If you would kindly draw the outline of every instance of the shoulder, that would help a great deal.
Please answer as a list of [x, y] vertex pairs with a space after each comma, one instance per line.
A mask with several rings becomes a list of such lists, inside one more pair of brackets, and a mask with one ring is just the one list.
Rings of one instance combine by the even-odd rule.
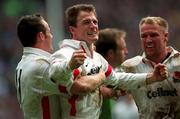
[[64, 58], [71, 57], [73, 53], [73, 52], [76, 50], [70, 47], [65, 47], [63, 48], [62, 48], [58, 50], [52, 54], [52, 57], [55, 57], [58, 58], [56, 57], [60, 58]]
[[97, 57], [102, 57], [102, 55], [95, 51], [96, 52], [93, 52], [96, 58]]
[[122, 63], [122, 66], [125, 67], [134, 67], [140, 64], [141, 62], [142, 64], [142, 61], [143, 57], [141, 56], [138, 56], [134, 57], [130, 59], [128, 59]]
[[30, 64], [32, 66], [30, 66], [32, 73], [42, 73], [46, 71], [48, 71], [50, 64], [49, 59], [44, 57], [38, 57], [33, 60], [32, 61]]
[[94, 56], [95, 58], [100, 60], [104, 65], [104, 63], [107, 64], [108, 63], [106, 59], [100, 54], [98, 52], [94, 52]]

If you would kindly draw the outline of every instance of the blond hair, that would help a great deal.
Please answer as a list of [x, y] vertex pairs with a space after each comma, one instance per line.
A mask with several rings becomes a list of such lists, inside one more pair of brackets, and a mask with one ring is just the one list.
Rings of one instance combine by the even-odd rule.
[[165, 32], [168, 32], [168, 22], [164, 19], [160, 17], [151, 17], [150, 16], [142, 18], [139, 24], [139, 28], [142, 24], [157, 24], [162, 27]]

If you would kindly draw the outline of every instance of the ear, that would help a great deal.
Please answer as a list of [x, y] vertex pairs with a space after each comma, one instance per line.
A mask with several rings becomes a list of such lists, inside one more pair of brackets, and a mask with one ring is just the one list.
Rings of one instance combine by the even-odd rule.
[[166, 33], [164, 34], [166, 42], [168, 42], [169, 33], [168, 32], [164, 32]]
[[75, 29], [75, 27], [71, 26], [69, 26], [69, 30], [72, 36], [72, 38], [75, 34], [74, 35]]
[[74, 31], [74, 27], [70, 26], [69, 25], [69, 30], [72, 34]]
[[108, 51], [106, 56], [112, 59], [113, 58], [115, 57], [115, 53], [113, 49], [112, 49], [108, 50]]
[[42, 32], [38, 32], [37, 34], [37, 38], [38, 42], [40, 40], [45, 40], [45, 34]]

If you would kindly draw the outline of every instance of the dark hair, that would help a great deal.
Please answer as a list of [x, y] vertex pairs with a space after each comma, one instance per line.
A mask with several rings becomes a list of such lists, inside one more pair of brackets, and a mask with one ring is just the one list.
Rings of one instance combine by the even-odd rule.
[[105, 57], [107, 53], [111, 48], [115, 53], [117, 50], [117, 40], [119, 40], [119, 38], [124, 37], [125, 37], [126, 33], [123, 31], [118, 29], [112, 28], [105, 28], [107, 29], [100, 30], [99, 35], [99, 39], [95, 42], [96, 50], [99, 53], [104, 57]]
[[35, 14], [31, 15], [28, 15], [22, 16], [18, 22], [17, 27], [17, 34], [19, 39], [21, 43], [24, 47], [33, 47], [31, 46], [35, 45], [36, 41], [36, 37], [38, 32], [42, 32], [45, 33], [46, 31], [46, 29], [42, 22], [43, 19], [44, 21], [44, 18], [39, 14]]
[[67, 21], [69, 26], [73, 26], [76, 27], [77, 18], [80, 12], [82, 11], [89, 12], [93, 12], [97, 17], [97, 14], [95, 8], [92, 4], [76, 4], [78, 5], [74, 5], [66, 9], [65, 13]]

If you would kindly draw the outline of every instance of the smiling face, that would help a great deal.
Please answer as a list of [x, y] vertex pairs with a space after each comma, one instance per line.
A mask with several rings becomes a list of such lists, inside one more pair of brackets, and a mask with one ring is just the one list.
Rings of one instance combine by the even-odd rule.
[[166, 49], [168, 38], [168, 33], [166, 32], [165, 31], [162, 27], [157, 24], [150, 24], [142, 23], [144, 24], [140, 25], [140, 35], [142, 46], [145, 52], [147, 58], [152, 60], [153, 61], [154, 59], [158, 59], [159, 58], [160, 60], [160, 57], [163, 58], [166, 56]]
[[72, 35], [72, 38], [76, 40], [84, 41], [89, 45], [93, 44], [98, 38], [99, 31], [98, 28], [98, 21], [96, 15], [92, 12], [80, 11], [77, 17], [77, 19], [76, 26], [70, 26], [70, 31]]

